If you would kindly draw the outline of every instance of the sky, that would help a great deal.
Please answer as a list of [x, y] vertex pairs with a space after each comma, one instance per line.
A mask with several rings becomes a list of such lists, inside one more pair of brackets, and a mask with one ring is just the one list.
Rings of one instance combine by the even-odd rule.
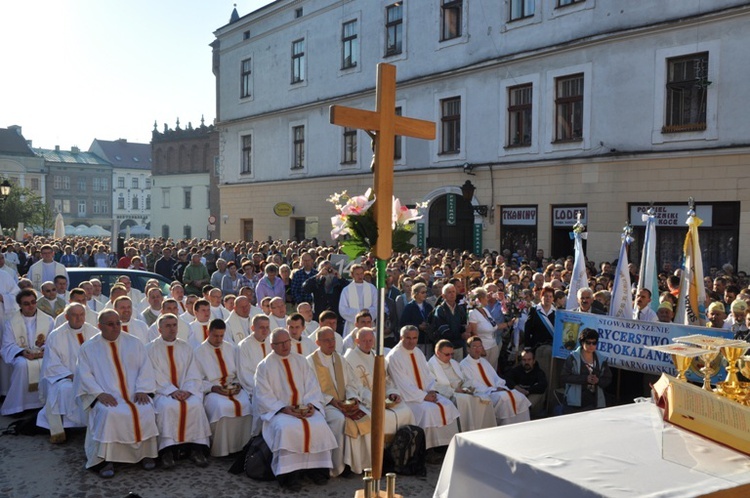
[[0, 3], [0, 128], [21, 125], [25, 139], [32, 140], [33, 147], [70, 149], [74, 145], [86, 151], [95, 138], [109, 140], [124, 138], [131, 142], [149, 143], [155, 120], [161, 132], [165, 123], [174, 128], [178, 117], [183, 128], [190, 122], [197, 128], [203, 115], [208, 126], [215, 118], [215, 79], [211, 69], [213, 32], [228, 23], [234, 4], [241, 17], [271, 2], [267, 0], [5, 0]]

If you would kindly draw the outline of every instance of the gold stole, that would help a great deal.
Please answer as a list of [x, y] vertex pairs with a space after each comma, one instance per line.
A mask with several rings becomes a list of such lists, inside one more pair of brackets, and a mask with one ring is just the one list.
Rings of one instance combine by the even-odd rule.
[[[33, 344], [28, 344], [26, 325], [22, 315], [19, 311], [11, 317], [11, 325], [15, 340], [18, 346], [25, 349], [29, 348], [36, 347], [36, 341], [41, 335], [45, 343], [49, 329], [44, 325], [45, 321], [39, 318], [45, 318], [48, 316], [41, 311], [37, 311], [36, 318], [36, 323], [35, 340]], [[34, 392], [38, 391], [38, 385], [40, 378], [42, 359], [26, 360], [28, 375], [28, 392]]]
[[[335, 387], [328, 368], [323, 365], [317, 352], [312, 355], [316, 373], [322, 392], [340, 401], [346, 400], [346, 385], [343, 372], [343, 358], [334, 350], [333, 357], [334, 374], [336, 378], [336, 385]], [[371, 421], [369, 416], [365, 414], [356, 420], [350, 417], [355, 416], [362, 410], [358, 410], [353, 413], [345, 413], [345, 435], [355, 438], [364, 435], [369, 434], [371, 430]]]

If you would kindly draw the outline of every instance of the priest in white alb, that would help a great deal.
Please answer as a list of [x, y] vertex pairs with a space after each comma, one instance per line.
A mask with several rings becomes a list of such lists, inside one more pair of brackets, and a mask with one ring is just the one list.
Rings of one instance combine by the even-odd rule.
[[416, 347], [420, 331], [414, 326], [407, 325], [401, 328], [401, 340], [390, 352], [386, 359], [388, 373], [405, 401], [413, 412], [416, 424], [424, 429], [426, 438], [426, 448], [429, 449], [448, 445], [451, 439], [458, 431], [458, 422], [459, 412], [451, 401], [439, 394], [435, 389], [435, 380], [428, 366], [423, 353]]
[[61, 443], [66, 440], [65, 428], [86, 427], [87, 417], [79, 403], [77, 403], [73, 384], [74, 374], [81, 345], [98, 333], [98, 329], [85, 322], [88, 306], [74, 302], [68, 306], [64, 315], [67, 321], [52, 331], [47, 338], [42, 364], [40, 388], [40, 397], [44, 405], [37, 416], [37, 425], [50, 430], [50, 442]]
[[202, 451], [210, 445], [211, 429], [203, 405], [202, 380], [197, 365], [194, 360], [193, 350], [187, 342], [178, 338], [178, 324], [181, 320], [174, 314], [160, 314], [156, 323], [161, 335], [146, 346], [146, 350], [154, 368], [156, 384], [156, 395], [154, 399], [157, 426], [159, 431], [158, 445], [164, 469], [175, 466], [174, 451], [181, 446], [189, 446], [191, 459], [200, 467], [205, 467], [208, 463]]
[[145, 470], [152, 470], [155, 466], [154, 458], [158, 456], [158, 435], [153, 404], [150, 396], [155, 392], [155, 382], [153, 368], [142, 342], [130, 334], [122, 333], [120, 317], [115, 310], [106, 310], [99, 314], [99, 328], [102, 332], [84, 343], [80, 349], [74, 383], [77, 398], [88, 415], [85, 448], [88, 469], [101, 464], [99, 475], [106, 478], [115, 476], [113, 462], [135, 463], [140, 461]]
[[[179, 306], [177, 301], [171, 297], [163, 300], [161, 304], [160, 315], [167, 314], [172, 314], [179, 317]], [[178, 319], [178, 327], [177, 338], [188, 343], [190, 334], [190, 327], [188, 323], [181, 319]], [[150, 342], [160, 336], [157, 322], [155, 322], [148, 328], [148, 340]]]
[[360, 387], [354, 371], [345, 359], [335, 351], [335, 331], [328, 327], [321, 327], [316, 333], [316, 342], [318, 349], [307, 357], [308, 362], [316, 374], [323, 396], [326, 421], [337, 440], [338, 446], [332, 453], [332, 476], [337, 476], [343, 473], [347, 465], [354, 474], [361, 474], [364, 469], [371, 466], [370, 442], [371, 422], [368, 409], [359, 400]]
[[146, 323], [136, 317], [134, 313], [133, 304], [131, 298], [124, 296], [119, 296], [114, 302], [114, 309], [120, 317], [122, 323], [121, 326], [121, 331], [139, 339], [145, 346], [149, 341], [148, 327]]
[[272, 351], [270, 343], [270, 323], [268, 317], [262, 314], [257, 314], [252, 319], [251, 334], [240, 342], [237, 348], [238, 377], [240, 384], [248, 394], [251, 400], [253, 417], [252, 434], [255, 435], [259, 433], [261, 429], [261, 420], [256, 410], [258, 406], [253, 402], [254, 392], [255, 376], [258, 364]]
[[530, 420], [529, 410], [531, 406], [530, 401], [521, 393], [514, 389], [508, 389], [504, 380], [500, 377], [483, 356], [485, 352], [481, 339], [475, 336], [470, 339], [468, 346], [469, 356], [463, 359], [460, 365], [465, 381], [465, 385], [469, 385], [473, 388], [476, 395], [488, 399], [495, 408], [495, 415], [498, 425], [506, 425]]
[[[375, 356], [372, 350], [375, 340], [373, 328], [358, 328], [355, 338], [356, 347], [347, 351], [344, 356], [359, 380], [359, 398], [368, 409], [372, 409], [372, 394]], [[386, 404], [384, 430], [385, 436], [393, 436], [400, 426], [414, 425], [414, 416], [409, 407], [404, 403], [390, 377], [386, 374]]]
[[369, 311], [372, 316], [377, 316], [377, 305], [378, 299], [376, 286], [364, 280], [365, 267], [359, 264], [353, 264], [350, 269], [350, 273], [352, 277], [352, 282], [342, 289], [341, 296], [339, 302], [339, 315], [346, 321], [343, 334], [348, 334], [355, 326], [355, 318], [358, 313], [365, 309]]
[[225, 340], [233, 344], [238, 345], [244, 339], [250, 335], [250, 316], [251, 304], [249, 299], [243, 295], [235, 299], [234, 308], [225, 321], [227, 328], [225, 336]]
[[428, 362], [431, 371], [436, 380], [435, 389], [442, 395], [454, 402], [459, 411], [460, 416], [459, 420], [460, 430], [464, 432], [497, 426], [494, 407], [488, 399], [472, 395], [471, 386], [464, 386], [464, 377], [459, 363], [452, 358], [454, 350], [453, 344], [449, 340], [442, 339], [435, 344], [435, 353]]
[[[291, 345], [292, 352], [299, 354], [305, 357], [309, 356], [317, 348], [313, 340], [304, 333], [304, 318], [298, 313], [294, 313], [287, 318], [286, 323], [286, 329], [290, 335]], [[271, 331], [276, 330], [273, 326], [273, 320], [271, 317]]]
[[210, 320], [211, 322], [210, 303], [204, 299], [199, 299], [194, 302], [193, 308], [194, 320], [190, 324], [190, 330], [189, 344], [195, 349], [208, 338]]
[[[84, 305], [86, 311], [85, 322], [96, 329], [98, 322], [98, 313], [94, 311], [87, 305], [88, 303], [85, 292], [82, 288], [73, 288], [69, 294], [69, 303], [79, 303]], [[67, 323], [66, 313], [64, 311], [54, 319], [54, 327], [55, 329]]]
[[213, 319], [209, 324], [208, 338], [195, 349], [195, 359], [198, 365], [202, 379], [202, 389], [205, 394], [204, 405], [212, 429], [211, 456], [225, 456], [241, 450], [251, 437], [252, 425], [251, 403], [248, 395], [240, 385], [237, 377], [236, 346], [223, 340], [227, 325], [221, 319]]
[[257, 412], [263, 421], [262, 435], [273, 453], [272, 470], [283, 488], [299, 489], [299, 475], [303, 470], [317, 483], [323, 484], [327, 481], [332, 464], [331, 451], [337, 447], [336, 439], [325, 420], [323, 398], [316, 376], [304, 356], [291, 352], [291, 340], [288, 332], [283, 329], [275, 329], [271, 336], [271, 346], [273, 350], [258, 366], [255, 378], [254, 402]]
[[23, 289], [16, 296], [16, 302], [21, 309], [6, 318], [0, 349], [4, 362], [11, 367], [10, 380], [6, 397], [0, 410], [0, 414], [4, 416], [23, 412], [25, 410], [40, 408], [43, 404], [40, 399], [38, 389], [41, 374], [42, 358], [47, 336], [53, 327], [53, 321], [50, 316], [38, 310], [36, 305], [37, 299], [35, 290], [29, 289]]

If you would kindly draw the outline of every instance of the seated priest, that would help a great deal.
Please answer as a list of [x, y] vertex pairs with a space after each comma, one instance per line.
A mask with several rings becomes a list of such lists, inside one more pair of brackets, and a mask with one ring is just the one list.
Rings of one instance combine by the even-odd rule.
[[346, 465], [352, 473], [361, 474], [364, 469], [371, 466], [370, 441], [371, 422], [367, 408], [360, 404], [359, 394], [360, 386], [352, 368], [344, 358], [336, 352], [335, 330], [324, 326], [316, 331], [316, 342], [318, 349], [306, 358], [315, 373], [321, 389], [325, 406], [324, 412], [326, 421], [337, 440], [338, 446], [332, 453], [332, 476], [338, 476], [345, 472]]
[[148, 335], [148, 327], [146, 323], [136, 317], [131, 298], [127, 296], [119, 296], [114, 302], [114, 309], [118, 314], [122, 323], [121, 328], [122, 332], [127, 333], [134, 337], [138, 338], [144, 345], [149, 342]]
[[[306, 357], [316, 350], [316, 346], [313, 340], [304, 334], [305, 327], [304, 322], [304, 317], [298, 313], [294, 313], [287, 318], [285, 328], [288, 332], [290, 336], [292, 352], [297, 353], [305, 357]], [[272, 330], [284, 327], [274, 327], [274, 320], [272, 315], [270, 321]]]
[[0, 412], [4, 416], [20, 413], [26, 410], [40, 408], [43, 404], [40, 399], [38, 389], [41, 371], [43, 354], [47, 337], [53, 326], [53, 318], [38, 310], [36, 292], [32, 289], [24, 289], [17, 294], [15, 299], [20, 309], [6, 318], [4, 325], [0, 352], [5, 363], [10, 366], [10, 380], [7, 393]]
[[[356, 347], [347, 351], [344, 356], [347, 361], [351, 366], [359, 380], [360, 387], [359, 398], [368, 409], [372, 410], [372, 396], [375, 355], [372, 350], [375, 342], [375, 335], [372, 328], [365, 327], [356, 329], [355, 341]], [[408, 406], [404, 403], [390, 377], [386, 373], [386, 404], [384, 430], [386, 437], [392, 437], [400, 426], [414, 424], [414, 416]]]
[[494, 406], [488, 400], [475, 396], [472, 388], [465, 384], [459, 363], [453, 359], [454, 348], [451, 341], [443, 339], [438, 341], [435, 346], [435, 353], [427, 363], [436, 381], [434, 389], [447, 398], [454, 402], [460, 414], [459, 423], [462, 432], [492, 427], [496, 426]]
[[208, 338], [209, 332], [209, 327], [211, 320], [211, 312], [209, 300], [201, 299], [197, 299], [193, 305], [194, 320], [190, 322], [190, 329], [191, 329], [188, 343], [195, 349], [203, 343]]
[[195, 357], [203, 381], [204, 405], [213, 433], [211, 448], [211, 456], [223, 456], [240, 451], [250, 439], [252, 426], [251, 403], [248, 395], [239, 384], [236, 359], [236, 346], [223, 340], [226, 324], [220, 319], [214, 319], [209, 322], [208, 339], [195, 349]]
[[144, 469], [151, 470], [156, 466], [154, 460], [158, 455], [158, 433], [151, 395], [155, 392], [154, 370], [142, 342], [130, 334], [121, 333], [121, 321], [116, 311], [110, 309], [100, 313], [98, 326], [101, 332], [81, 345], [74, 382], [77, 398], [88, 415], [85, 448], [88, 469], [99, 465], [100, 477], [109, 478], [114, 476], [113, 462], [135, 463], [140, 461]]
[[250, 300], [244, 296], [240, 296], [235, 299], [234, 304], [234, 308], [225, 321], [227, 325], [227, 330], [224, 339], [233, 344], [237, 345], [243, 340], [250, 335], [251, 316], [250, 318], [251, 305]]
[[291, 352], [291, 338], [285, 329], [275, 329], [271, 336], [272, 352], [258, 365], [255, 377], [254, 401], [257, 413], [263, 420], [262, 434], [273, 454], [272, 469], [281, 486], [293, 490], [300, 490], [300, 477], [306, 473], [317, 485], [327, 482], [332, 464], [331, 451], [337, 448], [337, 441], [325, 420], [323, 397], [315, 374], [303, 356]]
[[[159, 315], [168, 314], [173, 314], [179, 318], [179, 304], [174, 298], [167, 298], [162, 301]], [[189, 343], [190, 327], [188, 323], [181, 319], [178, 319], [178, 327], [177, 338]], [[149, 342], [161, 336], [158, 327], [158, 323], [154, 322], [148, 329], [148, 336]]]
[[240, 342], [237, 348], [238, 378], [240, 384], [248, 394], [251, 400], [253, 411], [253, 420], [252, 435], [259, 434], [261, 427], [261, 420], [255, 410], [256, 406], [252, 402], [254, 395], [255, 376], [258, 364], [271, 352], [270, 337], [270, 324], [269, 319], [266, 315], [258, 314], [252, 317], [251, 334]]
[[[79, 303], [84, 305], [86, 310], [85, 322], [97, 330], [98, 317], [98, 313], [88, 307], [85, 292], [82, 288], [73, 288], [69, 294], [69, 303]], [[56, 317], [54, 323], [54, 330], [67, 322], [67, 319], [65, 311]]]
[[387, 355], [387, 371], [405, 401], [413, 413], [417, 425], [425, 429], [426, 445], [431, 460], [436, 461], [435, 455], [440, 454], [430, 449], [446, 446], [458, 431], [459, 412], [450, 400], [439, 394], [435, 387], [436, 383], [422, 351], [416, 348], [420, 330], [415, 326], [407, 325], [400, 330], [401, 341]]
[[527, 397], [515, 389], [511, 390], [506, 387], [506, 382], [496, 372], [484, 357], [484, 348], [480, 337], [470, 337], [468, 348], [469, 354], [460, 364], [466, 385], [474, 389], [475, 395], [489, 400], [495, 408], [495, 415], [498, 425], [506, 425], [519, 422], [528, 421], [530, 417], [529, 409], [531, 404]]
[[159, 430], [158, 444], [163, 467], [172, 468], [175, 464], [175, 451], [183, 447], [190, 450], [190, 457], [197, 466], [204, 467], [209, 465], [204, 455], [204, 449], [208, 449], [211, 435], [211, 429], [203, 405], [202, 379], [194, 358], [193, 350], [187, 342], [178, 338], [178, 324], [181, 320], [174, 314], [160, 314], [156, 322], [160, 335], [145, 347], [153, 366], [156, 384], [156, 395], [154, 399], [157, 426]]
[[86, 323], [87, 306], [78, 303], [73, 303], [67, 307], [65, 314], [66, 322], [51, 332], [47, 338], [41, 372], [40, 397], [45, 404], [37, 415], [37, 425], [50, 430], [50, 441], [55, 444], [65, 442], [66, 438], [64, 428], [85, 427], [87, 418], [76, 398], [73, 388], [73, 381], [80, 348], [83, 343], [98, 333], [98, 329]]

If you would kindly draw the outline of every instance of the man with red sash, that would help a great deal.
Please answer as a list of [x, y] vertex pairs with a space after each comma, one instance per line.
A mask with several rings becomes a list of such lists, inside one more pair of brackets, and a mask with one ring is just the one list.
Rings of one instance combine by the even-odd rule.
[[337, 447], [336, 439], [325, 421], [323, 397], [315, 374], [303, 356], [292, 352], [290, 334], [285, 329], [275, 329], [271, 336], [272, 352], [258, 365], [255, 377], [254, 401], [257, 414], [262, 418], [263, 424], [262, 432], [264, 439], [273, 453], [272, 469], [281, 486], [293, 490], [300, 489], [299, 476], [304, 472], [318, 485], [327, 482], [332, 464], [331, 451]]
[[195, 357], [202, 379], [202, 390], [205, 394], [204, 405], [212, 430], [211, 456], [225, 456], [241, 450], [250, 438], [252, 426], [251, 403], [248, 395], [239, 383], [237, 375], [236, 346], [223, 340], [227, 325], [220, 319], [214, 319], [209, 322], [208, 338], [195, 349]]
[[53, 319], [48, 315], [37, 310], [37, 300], [36, 293], [31, 289], [24, 289], [16, 295], [16, 303], [20, 306], [20, 311], [15, 312], [6, 319], [3, 332], [1, 351], [4, 362], [11, 366], [11, 375], [6, 398], [0, 410], [1, 415], [10, 415], [23, 412], [25, 410], [40, 408], [43, 404], [39, 397], [38, 387], [41, 377], [42, 356], [47, 336], [53, 327]]
[[464, 379], [464, 385], [473, 387], [475, 395], [489, 400], [495, 408], [495, 415], [498, 425], [506, 425], [530, 420], [529, 410], [531, 403], [523, 394], [516, 390], [507, 389], [505, 380], [501, 379], [487, 360], [483, 357], [485, 352], [480, 338], [475, 336], [469, 340], [469, 356], [463, 359], [460, 364]]
[[75, 393], [73, 389], [73, 379], [80, 348], [83, 343], [98, 333], [97, 329], [85, 321], [89, 310], [84, 304], [74, 302], [68, 306], [64, 315], [66, 321], [51, 332], [47, 338], [42, 366], [40, 388], [40, 397], [45, 404], [37, 417], [37, 425], [50, 430], [52, 443], [63, 443], [66, 439], [64, 428], [85, 427], [87, 418], [80, 405], [75, 402]]
[[140, 461], [146, 470], [153, 470], [158, 452], [157, 429], [153, 404], [150, 396], [155, 392], [154, 372], [143, 343], [134, 336], [121, 332], [120, 316], [113, 310], [105, 310], [99, 316], [98, 326], [102, 332], [81, 345], [74, 381], [76, 396], [88, 415], [85, 448], [88, 469], [103, 463], [99, 470], [100, 477], [114, 477], [113, 462], [135, 463]]
[[211, 318], [210, 302], [204, 299], [199, 299], [194, 302], [193, 309], [194, 319], [190, 324], [190, 334], [188, 342], [195, 349], [208, 338], [209, 326]]
[[160, 335], [145, 347], [154, 369], [156, 384], [156, 395], [154, 399], [157, 426], [159, 430], [159, 448], [164, 469], [174, 467], [174, 450], [183, 445], [191, 446], [191, 459], [200, 467], [205, 467], [208, 463], [203, 453], [210, 443], [211, 430], [203, 405], [202, 380], [194, 359], [193, 350], [185, 341], [178, 338], [178, 324], [181, 320], [174, 314], [161, 314], [156, 322]]
[[402, 340], [391, 350], [386, 359], [388, 374], [393, 381], [407, 405], [412, 411], [416, 424], [424, 429], [426, 438], [426, 448], [429, 449], [448, 445], [451, 439], [458, 431], [457, 421], [459, 416], [459, 412], [450, 400], [439, 394], [435, 389], [436, 381], [431, 372], [424, 355], [420, 349], [416, 347], [419, 335], [419, 331], [417, 327], [409, 325], [402, 327], [400, 334]]

